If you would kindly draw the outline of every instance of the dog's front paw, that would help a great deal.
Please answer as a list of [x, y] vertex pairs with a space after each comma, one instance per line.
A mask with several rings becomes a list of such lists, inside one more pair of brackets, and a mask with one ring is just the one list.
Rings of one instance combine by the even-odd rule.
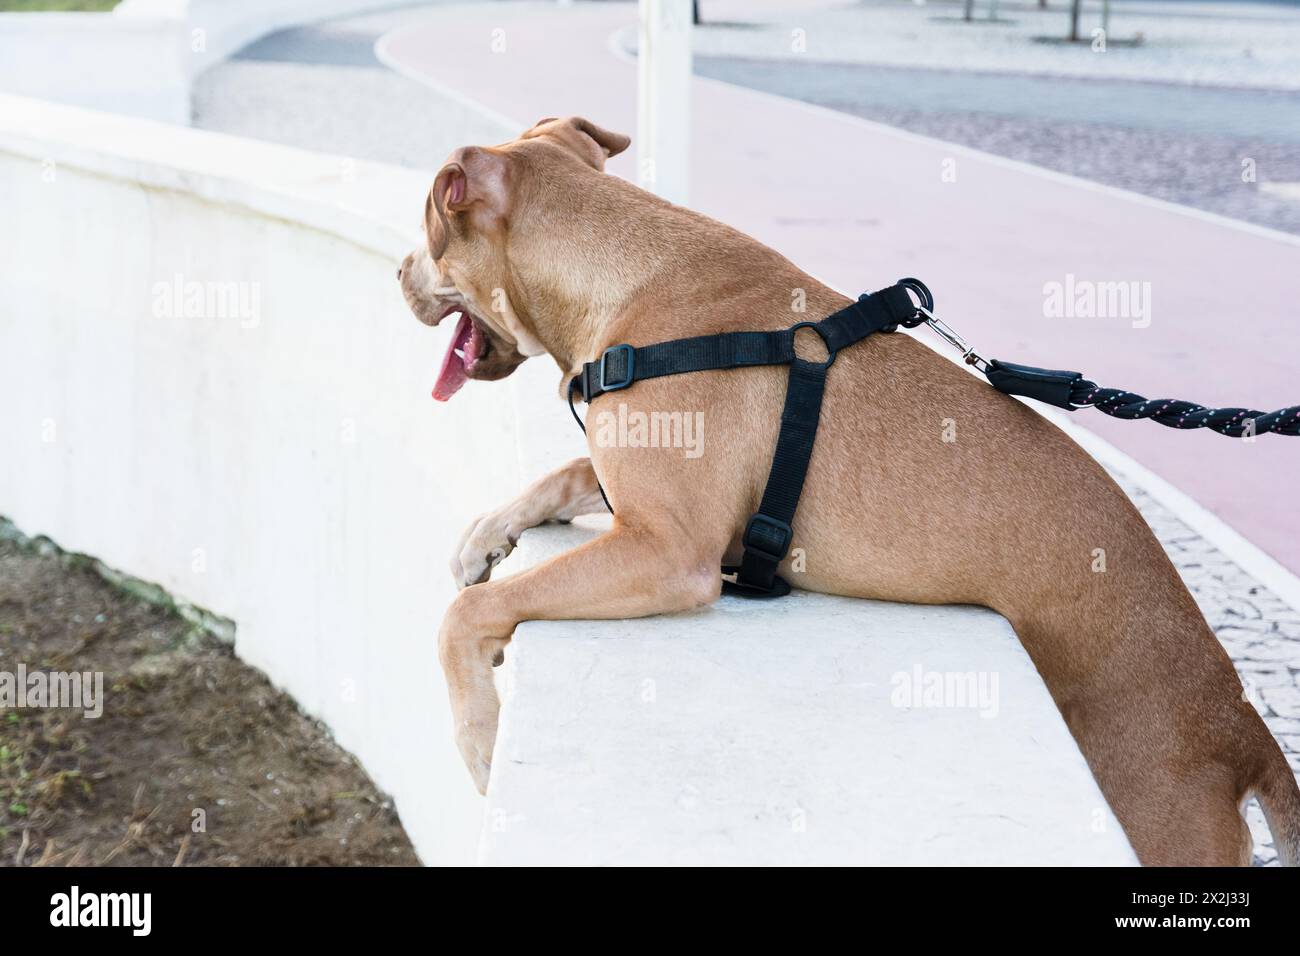
[[512, 627], [491, 613], [492, 608], [499, 606], [485, 588], [470, 588], [460, 592], [447, 610], [438, 633], [438, 657], [447, 681], [453, 733], [457, 746], [478, 790], [485, 794], [488, 785], [500, 706], [492, 671], [494, 663], [503, 653]]
[[450, 563], [451, 572], [459, 589], [488, 580], [493, 569], [514, 550], [518, 537], [517, 533], [512, 535], [508, 520], [498, 513], [490, 513], [475, 520], [464, 532]]
[[497, 730], [497, 717], [494, 711], [490, 717], [470, 718], [462, 720], [456, 728], [456, 742], [463, 759], [480, 794], [486, 795], [488, 785]]

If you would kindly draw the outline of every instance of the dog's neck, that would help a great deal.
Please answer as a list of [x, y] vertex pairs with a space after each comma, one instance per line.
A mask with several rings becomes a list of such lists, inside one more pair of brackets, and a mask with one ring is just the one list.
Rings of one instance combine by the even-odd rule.
[[585, 279], [575, 274], [573, 278], [588, 288], [599, 291], [587, 297], [549, 295], [528, 302], [529, 321], [539, 340], [567, 375], [577, 374], [583, 363], [594, 359], [610, 341], [610, 328], [635, 297], [631, 292], [613, 288], [603, 276], [602, 270], [596, 269]]
[[[657, 341], [697, 334], [691, 326], [694, 316], [673, 304], [732, 299], [738, 293], [737, 276], [798, 272], [777, 253], [733, 229], [697, 213], [668, 203], [610, 176], [607, 188], [585, 198], [588, 205], [602, 206], [610, 199], [618, 213], [616, 230], [588, 230], [576, 235], [550, 236], [546, 261], [565, 263], [562, 272], [552, 272], [524, 302], [529, 322], [537, 337], [567, 376], [577, 374], [584, 362], [594, 361], [606, 347], [624, 341], [631, 329], [654, 329]], [[742, 287], [753, 292], [752, 277]]]

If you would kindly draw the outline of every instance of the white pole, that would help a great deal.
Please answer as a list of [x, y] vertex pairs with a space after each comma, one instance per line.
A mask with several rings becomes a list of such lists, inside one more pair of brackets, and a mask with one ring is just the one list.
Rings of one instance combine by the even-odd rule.
[[692, 54], [691, 47], [693, 0], [640, 0], [638, 116], [638, 184], [675, 204], [687, 204], [689, 192]]

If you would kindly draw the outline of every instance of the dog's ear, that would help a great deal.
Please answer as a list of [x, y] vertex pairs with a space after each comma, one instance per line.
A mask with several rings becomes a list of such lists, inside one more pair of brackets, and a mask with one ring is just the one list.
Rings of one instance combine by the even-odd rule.
[[583, 118], [577, 117], [572, 117], [564, 121], [595, 142], [602, 150], [606, 159], [619, 154], [626, 150], [630, 144], [631, 140], [629, 136], [607, 130]]
[[475, 228], [486, 229], [505, 216], [506, 208], [506, 159], [499, 152], [478, 147], [466, 147], [456, 150], [436, 176], [426, 201], [425, 214], [426, 235], [431, 256], [436, 260], [442, 258], [450, 241], [452, 230], [450, 217], [459, 214]]
[[550, 136], [598, 171], [603, 171], [605, 160], [622, 152], [630, 145], [630, 137], [607, 130], [582, 117], [571, 117], [560, 119], [552, 117], [540, 120], [531, 129], [524, 133], [522, 139], [545, 135]]

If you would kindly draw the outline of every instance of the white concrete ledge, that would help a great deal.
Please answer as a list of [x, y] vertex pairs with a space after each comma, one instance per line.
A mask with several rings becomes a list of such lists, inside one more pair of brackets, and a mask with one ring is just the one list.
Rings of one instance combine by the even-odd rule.
[[[897, 605], [798, 593], [780, 601], [755, 601], [726, 597], [706, 610], [654, 619], [608, 622], [533, 622], [519, 628], [500, 681], [504, 702], [480, 854], [483, 864], [804, 865], [1131, 865], [1137, 861], [1044, 685], [1006, 620], [987, 609]], [[600, 523], [527, 533], [525, 561], [532, 561], [591, 536]], [[949, 686], [934, 697], [936, 678]]]

